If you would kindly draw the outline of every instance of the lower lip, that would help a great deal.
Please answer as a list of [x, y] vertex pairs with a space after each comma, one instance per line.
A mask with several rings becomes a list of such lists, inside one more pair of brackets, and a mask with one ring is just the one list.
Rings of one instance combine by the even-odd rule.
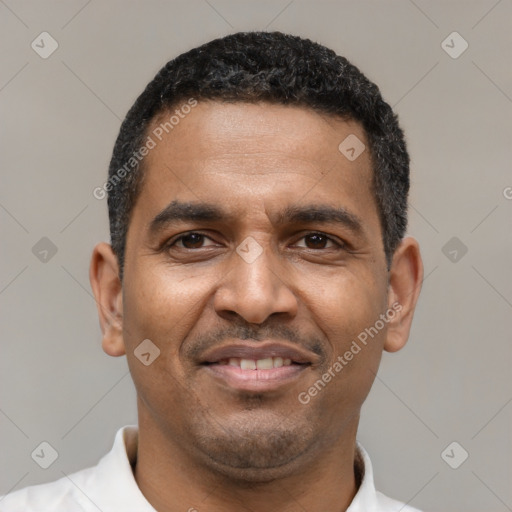
[[293, 364], [286, 366], [264, 370], [243, 370], [239, 367], [227, 365], [214, 364], [204, 365], [205, 370], [217, 378], [221, 380], [230, 387], [240, 390], [249, 391], [258, 391], [258, 392], [275, 390], [296, 380], [309, 365], [305, 365]]

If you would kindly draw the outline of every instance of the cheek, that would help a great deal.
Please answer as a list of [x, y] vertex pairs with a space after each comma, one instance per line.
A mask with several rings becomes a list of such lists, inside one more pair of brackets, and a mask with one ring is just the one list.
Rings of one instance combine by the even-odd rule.
[[180, 342], [197, 320], [196, 316], [201, 309], [210, 292], [213, 280], [209, 273], [197, 269], [189, 275], [180, 270], [169, 268], [164, 271], [156, 267], [143, 269], [135, 276], [130, 276], [129, 285], [125, 292], [124, 312], [126, 329], [129, 340], [133, 341], [133, 334], [147, 338], [153, 337], [155, 343], [161, 344], [173, 352], [178, 350]]
[[385, 283], [375, 279], [373, 275], [353, 272], [347, 268], [340, 268], [330, 271], [328, 275], [310, 274], [304, 284], [304, 300], [314, 316], [314, 321], [318, 328], [322, 330], [330, 342], [333, 351], [340, 353], [348, 342], [366, 328], [374, 324], [386, 307], [387, 301]]
[[351, 274], [345, 269], [339, 269], [339, 275], [328, 280], [308, 279], [309, 305], [317, 328], [322, 330], [328, 341], [329, 354], [319, 373], [321, 379], [324, 374], [326, 383], [325, 389], [320, 385], [322, 397], [318, 402], [319, 407], [321, 402], [334, 416], [341, 411], [357, 411], [369, 392], [380, 363], [386, 328], [371, 330], [384, 312], [386, 307], [386, 283], [377, 281], [370, 276], [363, 280], [360, 275]]
[[[214, 275], [197, 269], [189, 274], [180, 271], [180, 275], [170, 267], [164, 271], [158, 267], [140, 267], [140, 271], [126, 276], [126, 286], [123, 299], [124, 327], [124, 339], [129, 366], [137, 389], [143, 395], [159, 393], [159, 389], [179, 387], [185, 379], [184, 369], [180, 362], [180, 349], [184, 340], [199, 320], [200, 315], [214, 283]], [[150, 346], [157, 356], [151, 364], [147, 366], [137, 356], [141, 351], [137, 349], [143, 340], [150, 340], [155, 347]], [[153, 354], [148, 358], [152, 360]]]
[[[143, 405], [142, 409], [158, 419], [169, 417], [178, 409], [189, 407], [198, 400], [191, 389], [186, 385], [186, 377], [179, 358], [179, 351], [181, 344], [197, 320], [196, 313], [201, 306], [201, 298], [204, 298], [206, 283], [204, 279], [176, 279], [171, 271], [158, 273], [153, 269], [141, 269], [140, 273], [130, 275], [126, 280], [127, 286], [124, 293], [124, 338], [128, 363], [138, 397]], [[143, 340], [150, 340], [149, 350], [142, 351], [138, 349]], [[143, 354], [150, 352], [149, 360]]]

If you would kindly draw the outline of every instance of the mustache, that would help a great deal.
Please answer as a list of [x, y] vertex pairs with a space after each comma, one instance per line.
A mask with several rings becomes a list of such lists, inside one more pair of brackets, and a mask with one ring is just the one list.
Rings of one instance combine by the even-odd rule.
[[183, 349], [185, 357], [195, 359], [199, 359], [204, 352], [212, 347], [221, 346], [226, 339], [250, 340], [255, 341], [262, 341], [270, 339], [274, 341], [289, 341], [318, 355], [324, 362], [327, 356], [324, 346], [325, 344], [323, 340], [316, 336], [311, 336], [303, 335], [282, 324], [269, 327], [253, 327], [249, 325], [234, 325], [202, 334], [194, 340], [187, 343]]

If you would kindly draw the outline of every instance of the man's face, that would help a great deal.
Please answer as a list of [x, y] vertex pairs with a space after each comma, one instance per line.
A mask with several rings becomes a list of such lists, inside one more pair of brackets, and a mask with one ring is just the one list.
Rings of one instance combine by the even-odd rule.
[[[144, 182], [132, 214], [127, 239], [123, 289], [123, 332], [125, 349], [139, 399], [139, 414], [188, 456], [223, 473], [269, 478], [302, 466], [349, 432], [355, 434], [361, 405], [368, 394], [381, 357], [386, 325], [339, 371], [332, 370], [338, 357], [345, 354], [364, 329], [371, 327], [388, 308], [388, 277], [379, 218], [372, 188], [372, 170], [368, 148], [352, 162], [337, 147], [351, 134], [368, 146], [364, 131], [358, 123], [321, 115], [308, 109], [267, 104], [201, 102], [146, 156]], [[146, 367], [133, 353], [146, 338], [159, 348], [161, 355]], [[330, 369], [335, 376], [308, 401], [304, 394]], [[342, 211], [336, 218], [297, 214], [315, 209]], [[202, 204], [222, 215], [193, 215]], [[178, 210], [179, 203], [192, 203], [192, 207]], [[271, 369], [250, 369], [256, 359], [258, 367]]]

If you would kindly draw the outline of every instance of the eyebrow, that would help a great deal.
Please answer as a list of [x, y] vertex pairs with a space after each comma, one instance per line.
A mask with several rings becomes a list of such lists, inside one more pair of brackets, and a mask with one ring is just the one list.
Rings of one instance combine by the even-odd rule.
[[[155, 236], [162, 230], [170, 225], [182, 222], [195, 222], [199, 221], [208, 222], [232, 222], [238, 219], [239, 215], [228, 212], [218, 205], [202, 202], [183, 202], [174, 200], [154, 217], [149, 226], [149, 234]], [[326, 223], [339, 224], [348, 229], [356, 235], [362, 236], [364, 232], [362, 220], [357, 216], [342, 207], [335, 207], [323, 204], [308, 204], [306, 205], [294, 205], [286, 207], [276, 215], [276, 224], [319, 223]]]

